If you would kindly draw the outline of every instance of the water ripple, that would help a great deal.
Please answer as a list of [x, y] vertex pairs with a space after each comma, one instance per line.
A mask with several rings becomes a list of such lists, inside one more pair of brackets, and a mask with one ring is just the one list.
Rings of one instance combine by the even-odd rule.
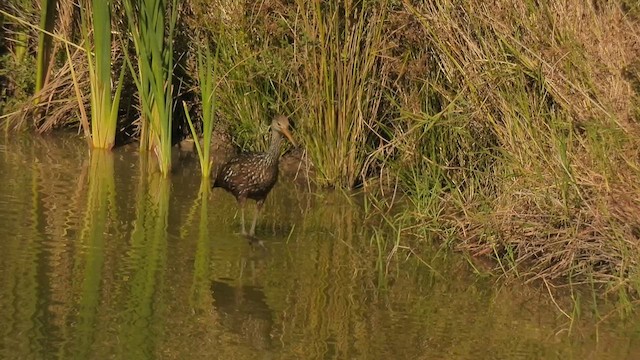
[[[424, 248], [434, 272], [412, 258], [389, 261], [378, 253], [360, 208], [348, 203], [340, 193], [305, 193], [280, 183], [269, 197], [256, 229], [264, 246], [252, 244], [237, 234], [240, 225], [238, 207], [233, 197], [218, 188], [201, 198], [197, 162], [164, 180], [140, 168], [138, 154], [130, 149], [116, 149], [113, 157], [107, 154], [105, 168], [93, 168], [82, 142], [17, 139], [8, 146], [0, 142], [0, 271], [0, 324], [0, 358], [125, 358], [148, 357], [173, 358], [348, 358], [466, 359], [587, 358], [612, 359], [634, 358], [633, 326], [607, 325], [595, 330], [587, 321], [569, 325], [543, 291], [531, 286], [499, 287], [472, 274], [465, 260]], [[247, 209], [248, 219], [253, 215], [252, 203]], [[393, 235], [379, 232], [380, 239]]]

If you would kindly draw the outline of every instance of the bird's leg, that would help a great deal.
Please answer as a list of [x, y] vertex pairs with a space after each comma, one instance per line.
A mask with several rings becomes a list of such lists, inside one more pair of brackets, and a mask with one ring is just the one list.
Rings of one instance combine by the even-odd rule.
[[244, 209], [245, 211], [245, 203], [244, 199], [238, 199], [239, 202], [241, 210], [241, 233], [242, 235], [246, 235], [245, 222]]
[[256, 206], [254, 216], [250, 230], [249, 236], [253, 236], [255, 235], [255, 228], [257, 220], [258, 217], [261, 211], [264, 201], [265, 200], [260, 200], [256, 202]]

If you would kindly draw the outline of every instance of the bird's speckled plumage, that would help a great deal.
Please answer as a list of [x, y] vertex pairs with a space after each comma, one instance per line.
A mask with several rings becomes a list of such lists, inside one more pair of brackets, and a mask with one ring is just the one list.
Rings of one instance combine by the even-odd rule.
[[250, 153], [236, 156], [224, 165], [213, 186], [223, 188], [232, 194], [238, 199], [243, 198], [249, 198], [258, 201], [265, 198], [277, 181], [278, 173], [278, 159], [272, 157], [267, 153]]
[[277, 181], [278, 177], [278, 164], [280, 153], [281, 135], [285, 135], [293, 144], [294, 142], [289, 131], [289, 120], [281, 115], [274, 118], [271, 125], [272, 136], [270, 148], [267, 152], [245, 153], [232, 158], [222, 166], [214, 182], [213, 187], [221, 187], [235, 196], [242, 209], [242, 232], [245, 233], [244, 226], [244, 204], [246, 199], [256, 200], [257, 210], [249, 235], [254, 235], [255, 223], [259, 212], [267, 196]]

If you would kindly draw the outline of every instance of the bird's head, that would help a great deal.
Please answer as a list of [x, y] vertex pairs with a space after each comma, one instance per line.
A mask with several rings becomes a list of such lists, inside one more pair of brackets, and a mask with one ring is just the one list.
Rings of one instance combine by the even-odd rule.
[[283, 115], [277, 115], [273, 120], [271, 124], [272, 131], [276, 131], [280, 133], [286, 137], [294, 146], [297, 146], [289, 130], [289, 121], [287, 117]]

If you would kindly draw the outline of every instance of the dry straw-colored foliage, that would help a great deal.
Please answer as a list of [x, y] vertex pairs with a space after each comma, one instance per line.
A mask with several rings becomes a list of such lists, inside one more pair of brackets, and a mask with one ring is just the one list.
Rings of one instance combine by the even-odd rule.
[[[532, 279], [606, 283], [610, 290], [637, 289], [640, 284], [640, 159], [638, 116], [639, 90], [633, 79], [638, 77], [638, 63], [640, 59], [640, 20], [616, 1], [557, 1], [534, 6], [529, 2], [503, 0], [492, 4], [471, 2], [463, 6], [442, 7], [433, 3], [414, 8], [414, 13], [422, 17], [429, 38], [435, 39], [436, 53], [449, 55], [438, 60], [443, 72], [469, 85], [468, 97], [476, 112], [471, 121], [491, 129], [505, 157], [493, 173], [498, 189], [490, 201], [490, 211], [484, 203], [448, 201], [448, 205], [457, 209], [441, 219], [449, 221], [460, 238], [457, 247], [478, 255], [491, 255], [503, 260], [501, 264], [503, 271], [513, 270]], [[525, 93], [516, 77], [524, 74], [533, 85]]]

